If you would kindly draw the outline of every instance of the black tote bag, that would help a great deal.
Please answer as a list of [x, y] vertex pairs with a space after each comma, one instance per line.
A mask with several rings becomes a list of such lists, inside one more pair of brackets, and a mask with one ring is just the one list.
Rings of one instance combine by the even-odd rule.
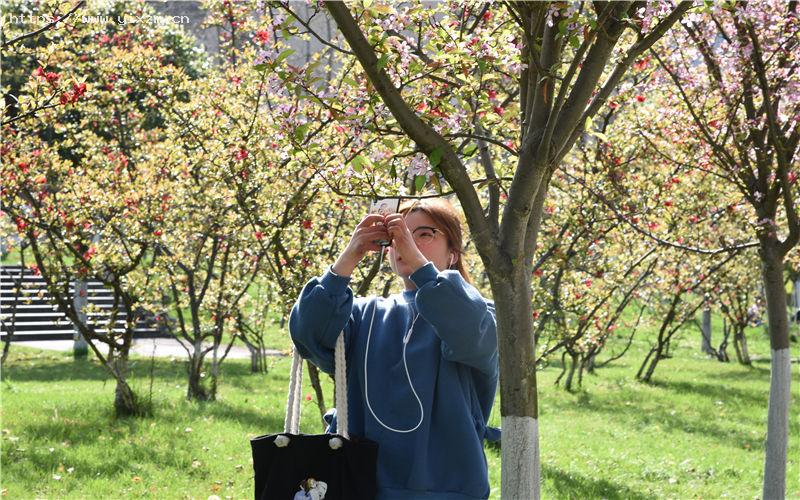
[[301, 380], [302, 376], [302, 359], [295, 349], [290, 378], [284, 433], [261, 436], [251, 439], [251, 444], [255, 477], [255, 500], [373, 500], [376, 493], [376, 467], [378, 444], [370, 440], [349, 436], [347, 428], [347, 417], [346, 370], [343, 335], [339, 336], [336, 347], [336, 382], [337, 434], [325, 434], [311, 435], [299, 434]]

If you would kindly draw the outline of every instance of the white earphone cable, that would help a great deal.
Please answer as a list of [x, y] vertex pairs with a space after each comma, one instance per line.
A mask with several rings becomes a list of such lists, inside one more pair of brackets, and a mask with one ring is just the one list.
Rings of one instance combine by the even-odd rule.
[[[404, 366], [408, 381], [412, 391], [419, 405], [421, 415], [418, 423], [413, 428], [405, 430], [396, 429], [387, 425], [377, 416], [370, 403], [368, 385], [368, 360], [371, 335], [377, 307], [377, 300], [376, 300], [369, 326], [364, 363], [364, 381], [365, 398], [367, 406], [370, 412], [379, 424], [388, 430], [398, 433], [409, 433], [414, 431], [419, 428], [424, 419], [424, 409], [421, 400], [412, 383], [406, 359], [406, 348], [411, 337], [414, 325], [420, 314], [417, 312], [408, 331], [403, 338], [403, 349], [402, 354]], [[381, 251], [378, 267], [380, 268], [383, 258], [383, 251]]]

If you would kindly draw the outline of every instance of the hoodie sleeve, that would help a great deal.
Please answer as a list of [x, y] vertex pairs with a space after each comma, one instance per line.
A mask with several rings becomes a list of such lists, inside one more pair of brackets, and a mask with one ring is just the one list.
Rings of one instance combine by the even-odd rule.
[[496, 377], [499, 370], [497, 344], [495, 311], [493, 303], [485, 300], [480, 294], [477, 289], [465, 281], [459, 272], [451, 270], [439, 272], [430, 261], [408, 277], [418, 286], [416, 302], [420, 313], [432, 326], [442, 341], [442, 354], [444, 359], [465, 364], [491, 377]]
[[351, 332], [355, 330], [355, 316], [353, 312], [353, 294], [348, 285], [351, 278], [335, 275], [330, 268], [320, 277], [311, 279], [305, 286], [292, 309], [289, 320], [289, 331], [294, 344], [303, 358], [309, 359], [324, 372], [333, 374], [335, 369], [334, 354], [336, 341], [340, 333], [344, 331], [346, 344], [349, 344]]

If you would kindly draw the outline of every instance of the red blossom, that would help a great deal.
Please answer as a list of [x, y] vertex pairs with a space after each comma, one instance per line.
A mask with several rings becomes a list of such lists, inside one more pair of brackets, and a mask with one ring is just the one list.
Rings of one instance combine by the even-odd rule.
[[304, 220], [302, 223], [303, 228], [308, 230], [312, 228], [312, 221], [310, 220]]
[[256, 231], [255, 234], [255, 239], [261, 241], [263, 238], [263, 233], [260, 231]]
[[264, 43], [268, 42], [270, 37], [268, 30], [260, 30], [255, 33], [255, 37], [259, 42]]
[[648, 65], [650, 58], [651, 57], [646, 57], [634, 63], [633, 67], [635, 68], [633, 69], [640, 71], [645, 69]]
[[245, 159], [249, 156], [249, 152], [243, 147], [241, 147], [235, 154], [235, 158], [237, 161], [241, 161]]
[[96, 248], [94, 247], [90, 247], [83, 255], [83, 259], [87, 261], [91, 260], [96, 253]]
[[504, 108], [500, 106], [497, 106], [493, 107], [493, 109], [497, 114], [502, 116], [504, 112]]
[[640, 94], [635, 97], [636, 101], [641, 103], [645, 101], [645, 97], [644, 96]]

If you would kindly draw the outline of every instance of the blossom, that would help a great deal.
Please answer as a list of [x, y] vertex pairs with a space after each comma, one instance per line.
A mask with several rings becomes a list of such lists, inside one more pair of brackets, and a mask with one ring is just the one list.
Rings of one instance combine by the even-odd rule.
[[267, 30], [260, 30], [255, 33], [255, 34], [254, 38], [259, 41], [259, 42], [264, 43], [268, 42], [270, 38], [269, 31]]
[[240, 149], [236, 152], [234, 156], [237, 161], [241, 161], [245, 159], [249, 156], [249, 152], [244, 147], [240, 147]]

